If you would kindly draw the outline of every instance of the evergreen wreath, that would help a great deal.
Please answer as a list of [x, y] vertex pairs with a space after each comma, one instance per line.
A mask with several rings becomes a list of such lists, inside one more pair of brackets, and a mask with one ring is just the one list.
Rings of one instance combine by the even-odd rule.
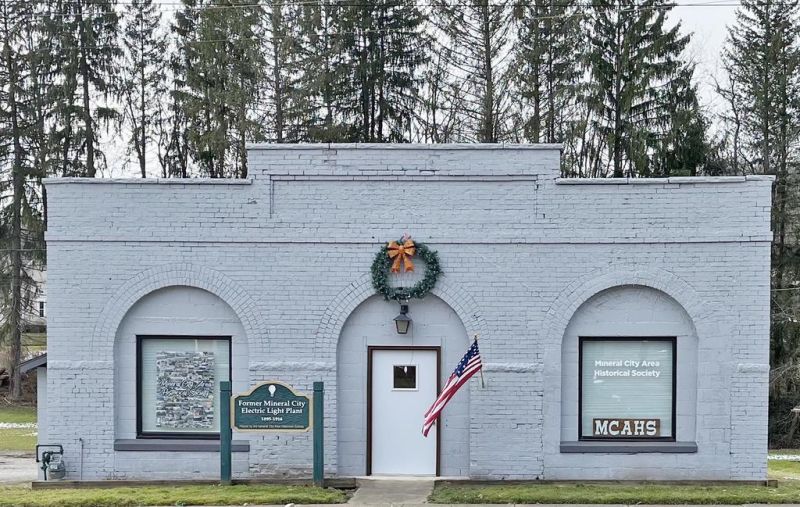
[[393, 287], [389, 285], [389, 274], [393, 262], [389, 255], [388, 244], [384, 244], [376, 254], [371, 267], [372, 279], [372, 285], [377, 292], [384, 296], [385, 300], [405, 301], [411, 299], [421, 299], [428, 295], [438, 280], [441, 270], [437, 252], [428, 248], [425, 244], [415, 242], [416, 255], [426, 263], [426, 271], [424, 277], [412, 287]]

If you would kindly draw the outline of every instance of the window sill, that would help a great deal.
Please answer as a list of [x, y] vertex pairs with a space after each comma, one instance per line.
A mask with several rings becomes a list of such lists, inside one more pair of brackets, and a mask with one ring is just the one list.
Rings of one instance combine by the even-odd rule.
[[[187, 452], [219, 452], [220, 444], [219, 440], [185, 439], [118, 439], [114, 441], [114, 451], [164, 451]], [[233, 440], [231, 447], [232, 452], [249, 452], [250, 448], [250, 441], [242, 440]]]
[[560, 453], [615, 453], [628, 454], [651, 453], [697, 453], [697, 444], [693, 442], [616, 442], [582, 441], [572, 442], [562, 441], [560, 445]]

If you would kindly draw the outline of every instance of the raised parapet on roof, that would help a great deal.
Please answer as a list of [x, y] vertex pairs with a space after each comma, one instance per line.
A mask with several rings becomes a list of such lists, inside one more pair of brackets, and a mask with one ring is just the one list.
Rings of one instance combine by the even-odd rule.
[[771, 184], [770, 177], [750, 177], [638, 179], [563, 179], [559, 177], [560, 145], [447, 145], [331, 144], [297, 145], [249, 145], [249, 178], [244, 180], [152, 179], [105, 180], [97, 179], [48, 179], [48, 240], [247, 242], [317, 242], [322, 237], [367, 243], [405, 231], [442, 242], [457, 242], [479, 230], [485, 243], [607, 243], [769, 241]]
[[250, 174], [258, 178], [264, 175], [286, 175], [329, 176], [357, 178], [368, 176], [401, 177], [425, 176], [430, 177], [495, 177], [532, 176], [547, 178], [557, 178], [560, 172], [561, 144], [381, 144], [332, 143], [328, 144], [251, 144], [247, 145]]

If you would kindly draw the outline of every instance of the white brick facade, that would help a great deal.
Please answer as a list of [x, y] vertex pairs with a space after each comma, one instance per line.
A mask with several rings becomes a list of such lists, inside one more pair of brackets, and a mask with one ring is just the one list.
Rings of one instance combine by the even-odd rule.
[[[446, 145], [250, 146], [249, 181], [48, 179], [48, 351], [46, 443], [63, 443], [70, 478], [214, 478], [219, 470], [215, 452], [160, 452], [114, 449], [116, 440], [131, 438], [120, 418], [128, 391], [118, 392], [119, 330], [133, 304], [156, 291], [175, 286], [197, 288], [215, 295], [238, 323], [233, 334], [248, 359], [233, 362], [235, 391], [263, 379], [279, 378], [308, 393], [314, 380], [326, 382], [326, 467], [328, 474], [359, 475], [364, 472], [337, 462], [345, 454], [358, 466], [360, 451], [342, 453], [337, 425], [337, 346], [348, 318], [374, 295], [369, 276], [370, 263], [381, 244], [406, 232], [438, 251], [444, 272], [433, 294], [459, 317], [466, 336], [442, 338], [445, 378], [455, 365], [449, 357], [462, 355], [469, 335], [480, 334], [487, 386], [473, 382], [454, 411], [468, 411], [468, 431], [443, 441], [443, 475], [520, 479], [765, 479], [766, 467], [771, 179], [766, 177], [680, 178], [645, 180], [560, 180], [558, 146]], [[574, 401], [562, 388], [562, 345], [574, 314], [601, 293], [625, 296], [632, 286], [666, 295], [690, 319], [697, 391], [682, 411], [677, 441], [696, 445], [696, 452], [562, 452], [561, 443], [578, 439], [562, 433], [562, 404]], [[234, 452], [234, 476], [306, 475], [311, 467], [311, 434], [268, 434], [233, 438], [250, 440], [250, 452]], [[642, 306], [630, 309], [640, 328], [663, 324]], [[414, 325], [423, 336], [425, 321], [415, 319]], [[411, 302], [413, 313], [424, 301]]]

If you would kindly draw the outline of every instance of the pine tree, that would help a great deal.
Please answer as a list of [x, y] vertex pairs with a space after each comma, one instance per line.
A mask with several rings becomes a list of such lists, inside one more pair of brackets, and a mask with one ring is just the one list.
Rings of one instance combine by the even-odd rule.
[[[265, 111], [261, 116], [267, 127], [267, 139], [279, 143], [307, 140], [313, 114], [309, 101], [310, 90], [302, 90], [299, 85], [307, 75], [317, 79], [320, 69], [304, 65], [304, 51], [308, 47], [304, 44], [302, 28], [305, 5], [283, 0], [268, 0], [264, 3], [265, 19], [265, 47], [264, 51], [267, 68], [264, 74], [265, 88], [263, 92]], [[308, 5], [317, 11], [321, 6]]]
[[533, 143], [565, 143], [572, 122], [581, 74], [582, 55], [579, 50], [581, 46], [581, 16], [578, 5], [575, 1], [549, 0], [534, 0], [529, 3], [521, 3], [515, 7], [519, 27], [515, 50], [515, 78], [519, 95], [524, 99], [523, 110], [525, 138]]
[[174, 21], [171, 26], [174, 44], [170, 51], [169, 64], [171, 83], [168, 105], [163, 104], [159, 112], [159, 156], [167, 166], [166, 170], [167, 176], [188, 178], [191, 160], [199, 158], [188, 136], [191, 126], [189, 116], [189, 106], [196, 104], [197, 96], [192, 94], [188, 84], [189, 76], [196, 54], [198, 34], [197, 29], [200, 12], [203, 4], [201, 0], [183, 0], [184, 8], [176, 12]]
[[704, 171], [711, 148], [706, 139], [706, 133], [708, 129], [708, 122], [700, 107], [696, 86], [693, 82], [694, 66], [686, 66], [675, 79], [662, 88], [661, 100], [670, 105], [661, 118], [662, 132], [656, 139], [653, 148], [651, 171], [640, 176], [668, 177], [673, 176], [695, 176]]
[[509, 137], [511, 116], [512, 115], [510, 54], [510, 33], [513, 27], [513, 21], [510, 1], [471, 0], [464, 3], [453, 3], [446, 0], [440, 0], [435, 6], [430, 18], [437, 32], [435, 39], [444, 39], [450, 59], [446, 78], [451, 84], [450, 89], [465, 93], [464, 107], [461, 113], [464, 122], [468, 124], [470, 130], [468, 137], [457, 140], [491, 143], [503, 141]]
[[54, 0], [57, 14], [47, 21], [47, 37], [56, 40], [54, 59], [58, 85], [53, 96], [57, 124], [56, 141], [61, 148], [61, 171], [63, 175], [82, 175], [94, 177], [104, 162], [104, 156], [98, 145], [98, 131], [101, 126], [116, 118], [117, 112], [109, 102], [117, 62], [121, 52], [117, 41], [118, 19], [115, 0]]
[[800, 94], [800, 79], [798, 72], [800, 25], [797, 1], [757, 1], [745, 0], [738, 11], [736, 24], [729, 29], [728, 43], [723, 58], [732, 83], [739, 84], [735, 92], [735, 99], [743, 105], [741, 116], [747, 146], [742, 148], [751, 164], [751, 171], [767, 174], [785, 175], [788, 161], [788, 147], [791, 143], [797, 116], [797, 98]]
[[156, 133], [157, 156], [162, 170], [162, 177], [176, 177], [185, 178], [189, 176], [190, 147], [188, 137], [188, 123], [182, 102], [183, 90], [180, 77], [182, 67], [176, 55], [170, 55], [171, 88], [164, 99], [158, 105], [153, 122]]
[[371, 2], [347, 4], [343, 9], [341, 19], [344, 28], [342, 40], [349, 57], [346, 95], [339, 110], [350, 127], [350, 140], [363, 142], [396, 142], [409, 141], [411, 134], [411, 124], [418, 94], [417, 69], [425, 62], [425, 41], [421, 32], [424, 19], [414, 0], [378, 0]]
[[[648, 153], [663, 131], [663, 118], [672, 107], [659, 92], [659, 88], [680, 77], [681, 69], [680, 55], [690, 38], [680, 34], [680, 23], [667, 29], [666, 16], [672, 6], [662, 0], [646, 0], [642, 2], [631, 0], [598, 0], [588, 11], [588, 51], [589, 91], [586, 100], [592, 116], [588, 127], [600, 136], [583, 149], [608, 152], [608, 160], [593, 156], [593, 164], [609, 164], [614, 177], [630, 176], [650, 171]], [[598, 142], [605, 147], [602, 151], [593, 145]], [[600, 168], [594, 167], [588, 171], [596, 174]]]
[[188, 123], [188, 136], [193, 158], [199, 165], [202, 173], [213, 178], [230, 176], [245, 177], [247, 173], [245, 142], [249, 139], [255, 141], [263, 139], [260, 125], [251, 108], [260, 101], [258, 95], [262, 87], [265, 64], [261, 43], [263, 36], [260, 31], [263, 12], [257, 1], [216, 0], [206, 3], [190, 0], [184, 0], [185, 10], [179, 14], [177, 30], [184, 60], [183, 85], [179, 99]]
[[147, 176], [146, 164], [148, 144], [152, 142], [156, 134], [156, 125], [157, 115], [166, 94], [166, 56], [167, 42], [160, 32], [161, 15], [152, 0], [132, 0], [124, 21], [122, 43], [124, 50], [124, 62], [119, 85], [119, 95], [124, 107], [123, 119], [127, 122], [131, 130], [129, 146], [136, 156], [142, 178]]
[[24, 316], [29, 310], [36, 287], [28, 273], [43, 246], [41, 221], [36, 190], [37, 169], [31, 163], [39, 159], [36, 135], [38, 128], [36, 93], [33, 89], [39, 69], [33, 67], [37, 62], [32, 45], [34, 25], [29, 21], [34, 18], [35, 4], [19, 0], [0, 0], [0, 32], [2, 36], [0, 71], [0, 174], [4, 178], [0, 183], [0, 286], [2, 290], [2, 325], [0, 339], [8, 345], [11, 375], [11, 399], [18, 399], [21, 395], [21, 379], [18, 367], [21, 358], [22, 334], [25, 325]]
[[350, 140], [348, 128], [339, 112], [347, 94], [347, 83], [349, 59], [345, 44], [344, 7], [332, 0], [320, 0], [316, 2], [305, 2], [300, 4], [298, 19], [297, 57], [302, 67], [295, 82], [295, 128], [306, 133], [300, 137], [312, 142], [340, 142]]

